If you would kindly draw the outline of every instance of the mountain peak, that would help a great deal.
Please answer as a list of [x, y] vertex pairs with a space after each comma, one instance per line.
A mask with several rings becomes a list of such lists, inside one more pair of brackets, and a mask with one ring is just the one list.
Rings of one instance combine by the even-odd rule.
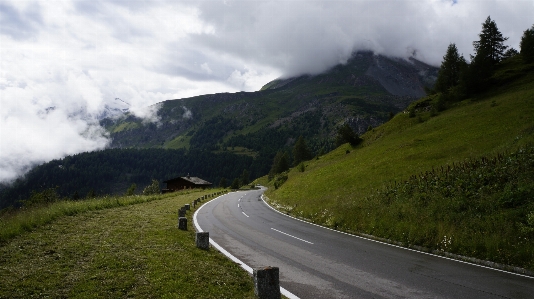
[[363, 52], [359, 51], [354, 53], [347, 63], [337, 65], [322, 74], [314, 75], [304, 75], [288, 78], [279, 78], [270, 82], [263, 86], [261, 90], [271, 90], [285, 88], [292, 88], [302, 84], [309, 84], [311, 80], [318, 84], [325, 84], [329, 86], [344, 86], [351, 85], [356, 87], [370, 84], [373, 81], [382, 88], [392, 95], [397, 96], [405, 96], [417, 98], [425, 95], [424, 87], [431, 87], [434, 83], [437, 77], [438, 68], [424, 63], [412, 57], [406, 59], [377, 55], [372, 52], [367, 51]]

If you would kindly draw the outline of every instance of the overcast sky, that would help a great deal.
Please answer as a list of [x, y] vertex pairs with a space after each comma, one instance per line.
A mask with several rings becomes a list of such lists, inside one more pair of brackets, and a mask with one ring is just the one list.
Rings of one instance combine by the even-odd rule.
[[336, 64], [345, 62], [352, 52], [361, 49], [393, 56], [407, 57], [415, 53], [419, 59], [438, 66], [449, 43], [454, 42], [467, 59], [472, 52], [472, 42], [478, 38], [482, 24], [489, 14], [504, 35], [509, 37], [508, 44], [517, 49], [522, 33], [534, 23], [534, 0], [443, 0], [261, 1], [92, 0], [54, 1], [0, 0], [0, 181], [11, 181], [33, 165], [72, 154], [105, 148], [109, 141], [95, 119], [107, 104], [118, 98], [130, 103], [132, 111], [141, 116], [154, 116], [145, 107], [166, 100], [219, 92], [254, 91], [277, 77], [320, 72]]

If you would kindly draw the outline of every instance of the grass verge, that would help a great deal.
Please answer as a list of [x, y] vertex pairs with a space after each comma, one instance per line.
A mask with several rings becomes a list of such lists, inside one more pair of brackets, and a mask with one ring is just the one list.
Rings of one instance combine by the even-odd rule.
[[[254, 298], [252, 279], [238, 266], [213, 249], [206, 251], [197, 249], [194, 244], [194, 232], [191, 219], [193, 211], [188, 212], [189, 231], [177, 230], [177, 209], [206, 193], [197, 191], [186, 194], [169, 194], [136, 200], [126, 197], [96, 200], [86, 204], [90, 207], [66, 208], [60, 205], [77, 203], [60, 202], [47, 207], [47, 211], [66, 210], [70, 212], [49, 212], [55, 216], [44, 222], [32, 222], [31, 229], [9, 238], [0, 246], [0, 298], [28, 298], [32, 297], [71, 298]], [[40, 213], [25, 211], [27, 219], [39, 218]], [[15, 222], [16, 215], [11, 215], [10, 220]]]

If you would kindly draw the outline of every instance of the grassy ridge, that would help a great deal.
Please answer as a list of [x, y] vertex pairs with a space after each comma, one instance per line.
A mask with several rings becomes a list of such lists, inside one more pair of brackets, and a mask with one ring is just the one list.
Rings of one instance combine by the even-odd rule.
[[[469, 159], [476, 160], [482, 157], [493, 157], [505, 152], [512, 152], [534, 143], [534, 73], [517, 75], [508, 84], [495, 89], [479, 98], [466, 100], [432, 118], [430, 112], [419, 111], [416, 118], [410, 118], [407, 113], [399, 114], [389, 122], [363, 135], [364, 144], [354, 149], [346, 145], [319, 159], [309, 162], [304, 173], [294, 169], [289, 173], [287, 182], [278, 189], [272, 188], [266, 193], [275, 203], [291, 214], [346, 231], [368, 233], [412, 244], [429, 246], [434, 249], [446, 249], [453, 252], [534, 269], [534, 252], [532, 248], [532, 235], [509, 234], [519, 230], [520, 224], [527, 225], [529, 212], [534, 212], [531, 184], [523, 181], [515, 188], [523, 188], [529, 198], [517, 213], [495, 209], [489, 214], [484, 211], [461, 216], [461, 212], [447, 207], [448, 201], [432, 193], [433, 205], [423, 206], [413, 201], [394, 198], [386, 205], [376, 194], [386, 192], [393, 183], [409, 181], [410, 177]], [[486, 204], [501, 208], [498, 198], [507, 196], [503, 190], [493, 190], [495, 195]], [[477, 227], [495, 228], [484, 232], [470, 230], [478, 218], [482, 219]], [[456, 199], [461, 200], [463, 195], [457, 195]], [[509, 222], [506, 217], [514, 217]]]
[[[27, 298], [31, 297], [76, 298], [254, 298], [252, 280], [245, 271], [215, 250], [203, 251], [194, 246], [194, 230], [190, 224], [188, 232], [177, 230], [177, 209], [206, 193], [201, 191], [181, 195], [173, 194], [140, 199], [136, 204], [129, 198], [114, 198], [120, 205], [101, 205], [107, 200], [96, 201], [85, 208], [76, 208], [44, 223], [32, 224], [32, 230], [7, 239], [0, 247], [0, 298]], [[48, 210], [64, 210], [60, 202], [50, 206]], [[192, 210], [187, 215], [191, 223]], [[10, 222], [3, 218], [3, 223]]]

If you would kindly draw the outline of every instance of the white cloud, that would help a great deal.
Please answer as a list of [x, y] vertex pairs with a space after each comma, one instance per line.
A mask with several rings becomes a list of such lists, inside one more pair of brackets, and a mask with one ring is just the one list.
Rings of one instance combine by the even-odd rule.
[[184, 111], [183, 115], [181, 116], [185, 119], [192, 119], [193, 115], [191, 110], [184, 106], [182, 106], [182, 107]]
[[490, 0], [486, 1], [466, 0], [453, 1], [444, 0], [411, 1], [379, 0], [377, 1], [231, 1], [221, 2], [203, 1], [201, 18], [215, 27], [217, 33], [207, 36], [196, 36], [197, 42], [207, 47], [257, 63], [263, 63], [280, 70], [287, 76], [303, 73], [315, 73], [323, 71], [336, 63], [344, 63], [352, 52], [359, 49], [370, 49], [382, 54], [394, 56], [406, 56], [416, 50], [420, 58], [438, 66], [449, 43], [453, 41], [466, 56], [472, 52], [472, 42], [478, 38], [482, 23], [489, 14], [496, 21], [504, 35], [510, 37], [509, 44], [517, 49], [523, 30], [531, 26], [534, 9], [534, 2], [525, 0]]
[[320, 72], [336, 64], [345, 62], [352, 52], [359, 49], [373, 50], [386, 55], [406, 56], [416, 51], [420, 59], [438, 65], [449, 43], [454, 42], [466, 57], [472, 52], [472, 42], [478, 38], [482, 23], [489, 14], [497, 23], [504, 36], [510, 37], [507, 43], [517, 49], [523, 31], [533, 25], [534, 2], [530, 0], [442, 0], [266, 1], [170, 1], [84, 0], [62, 1], [0, 1], [0, 181], [12, 179], [32, 165], [78, 152], [104, 148], [109, 141], [95, 119], [110, 101], [119, 98], [130, 104], [130, 111], [157, 123], [157, 103], [170, 99], [220, 92], [254, 91], [276, 77]]

